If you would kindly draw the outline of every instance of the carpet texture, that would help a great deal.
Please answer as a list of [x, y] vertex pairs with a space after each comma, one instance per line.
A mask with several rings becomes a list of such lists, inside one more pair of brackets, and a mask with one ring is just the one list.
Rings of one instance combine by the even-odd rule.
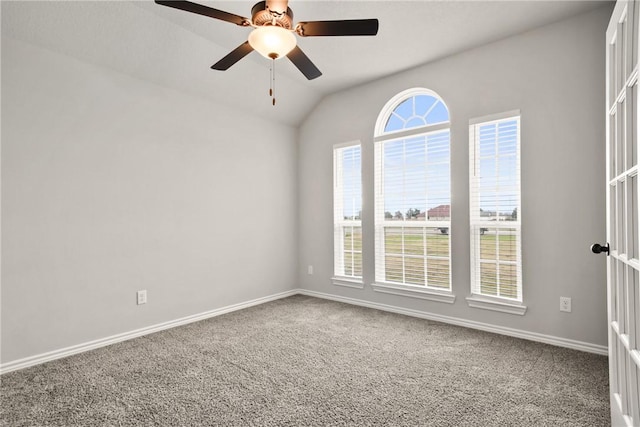
[[608, 366], [606, 357], [305, 296], [295, 296], [3, 375], [0, 382], [1, 426], [507, 426], [609, 426]]

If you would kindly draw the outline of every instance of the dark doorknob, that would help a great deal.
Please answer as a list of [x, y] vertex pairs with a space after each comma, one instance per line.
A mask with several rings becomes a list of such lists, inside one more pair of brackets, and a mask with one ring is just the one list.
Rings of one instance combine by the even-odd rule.
[[594, 254], [598, 254], [604, 252], [605, 252], [608, 257], [610, 249], [609, 246], [608, 242], [604, 246], [597, 243], [596, 243], [591, 246], [591, 250]]

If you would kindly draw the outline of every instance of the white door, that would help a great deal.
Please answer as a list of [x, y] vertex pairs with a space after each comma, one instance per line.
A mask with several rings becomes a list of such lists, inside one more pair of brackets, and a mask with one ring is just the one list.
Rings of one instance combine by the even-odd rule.
[[607, 276], [610, 389], [612, 420], [613, 426], [640, 426], [640, 289], [640, 282], [638, 202], [639, 193], [638, 170], [638, 136], [637, 127], [639, 110], [638, 105], [638, 53], [640, 44], [638, 34], [638, 13], [640, 9], [640, 1], [626, 1], [618, 0], [606, 33], [607, 41], [607, 164], [606, 168], [607, 184], [607, 237], [609, 245], [593, 245], [592, 250], [610, 255], [607, 260]]

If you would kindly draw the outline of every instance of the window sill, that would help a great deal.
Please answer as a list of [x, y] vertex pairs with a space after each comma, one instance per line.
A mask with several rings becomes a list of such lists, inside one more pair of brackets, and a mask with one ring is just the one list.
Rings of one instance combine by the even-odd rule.
[[489, 310], [502, 312], [517, 315], [524, 315], [527, 309], [527, 307], [521, 304], [517, 303], [497, 301], [477, 295], [472, 295], [466, 298], [466, 299], [470, 307]]
[[355, 279], [343, 277], [332, 277], [332, 281], [333, 285], [346, 287], [360, 289], [364, 289], [364, 284], [362, 280]]
[[373, 283], [372, 286], [375, 291], [385, 293], [423, 299], [446, 303], [452, 304], [455, 300], [455, 296], [449, 291], [439, 291], [435, 290], [404, 285], [400, 285], [385, 283]]

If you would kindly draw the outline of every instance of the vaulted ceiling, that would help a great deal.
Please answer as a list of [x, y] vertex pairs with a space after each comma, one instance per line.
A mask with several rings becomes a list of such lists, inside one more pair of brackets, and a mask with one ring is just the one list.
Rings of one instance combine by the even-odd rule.
[[[249, 30], [229, 23], [158, 5], [151, 1], [15, 1], [1, 1], [2, 38], [11, 37], [164, 86], [205, 98], [291, 126], [298, 126], [321, 99], [331, 93], [358, 85], [596, 8], [608, 2], [595, 1], [379, 1], [325, 1], [291, 0], [289, 4], [294, 14], [294, 21], [376, 18], [381, 22], [377, 37], [318, 37], [298, 38], [298, 44], [324, 74], [310, 82], [286, 59], [276, 61], [277, 106], [273, 107], [269, 95], [269, 62], [255, 51], [224, 72], [210, 70], [210, 66], [247, 39]], [[248, 18], [254, 1], [195, 1]]]

